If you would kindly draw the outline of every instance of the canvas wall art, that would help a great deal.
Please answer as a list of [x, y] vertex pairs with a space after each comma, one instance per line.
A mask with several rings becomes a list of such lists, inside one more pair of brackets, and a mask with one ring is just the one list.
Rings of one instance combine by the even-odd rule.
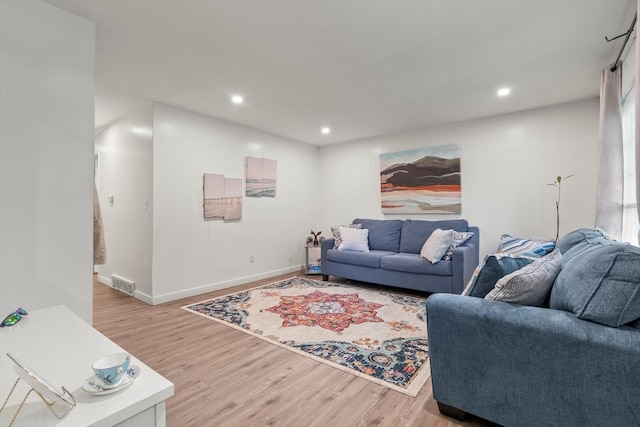
[[448, 146], [431, 147], [399, 152], [380, 154], [380, 172], [381, 204], [382, 212], [386, 214], [436, 214], [461, 213], [461, 183], [460, 150], [458, 145], [446, 145]]
[[246, 172], [246, 195], [249, 197], [275, 197], [276, 193], [277, 160], [263, 158], [247, 157]]
[[224, 220], [238, 220], [242, 218], [242, 178], [225, 178], [225, 201]]
[[227, 178], [221, 174], [215, 174], [205, 173], [203, 177], [203, 196], [204, 218], [222, 218], [226, 220], [236, 220], [241, 219], [242, 211], [242, 180], [239, 178]]

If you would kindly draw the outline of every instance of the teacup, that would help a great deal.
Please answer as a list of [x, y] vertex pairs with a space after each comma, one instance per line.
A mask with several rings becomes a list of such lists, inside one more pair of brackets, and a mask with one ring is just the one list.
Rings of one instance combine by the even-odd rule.
[[128, 353], [117, 353], [107, 356], [106, 356], [93, 363], [92, 368], [96, 376], [103, 384], [103, 388], [107, 389], [118, 386], [129, 366], [131, 357]]

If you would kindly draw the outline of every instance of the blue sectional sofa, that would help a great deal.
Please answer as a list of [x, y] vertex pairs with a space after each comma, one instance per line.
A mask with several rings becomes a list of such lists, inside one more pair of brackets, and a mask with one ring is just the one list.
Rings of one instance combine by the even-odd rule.
[[[343, 251], [334, 248], [335, 238], [324, 239], [321, 244], [321, 272], [325, 281], [331, 275], [359, 281], [430, 292], [461, 293], [476, 267], [479, 259], [479, 228], [469, 225], [465, 219], [433, 221], [421, 220], [391, 220], [355, 219], [352, 224], [360, 224], [362, 228], [368, 230], [368, 241], [370, 252]], [[437, 228], [444, 230], [451, 229], [460, 232], [473, 232], [473, 236], [461, 245], [455, 248], [451, 260], [443, 260], [434, 264], [422, 258], [420, 254], [423, 244]]]
[[442, 413], [459, 418], [467, 412], [504, 426], [577, 426], [640, 426], [640, 248], [611, 240], [596, 230], [582, 229], [570, 233], [559, 241], [557, 247], [562, 254], [562, 266], [554, 281], [546, 304], [541, 307], [526, 306], [470, 296], [452, 295], [431, 295], [427, 301], [427, 320], [433, 393]]

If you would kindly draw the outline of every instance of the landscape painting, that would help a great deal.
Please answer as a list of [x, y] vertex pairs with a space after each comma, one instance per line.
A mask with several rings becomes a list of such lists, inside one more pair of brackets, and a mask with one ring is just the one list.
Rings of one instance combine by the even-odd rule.
[[242, 211], [242, 180], [238, 178], [226, 178], [221, 174], [215, 174], [205, 173], [203, 177], [203, 196], [204, 218], [222, 218], [226, 220], [236, 220], [241, 219]]
[[277, 160], [263, 158], [247, 157], [246, 172], [246, 195], [249, 197], [275, 197], [276, 193]]
[[383, 154], [380, 155], [380, 172], [381, 202], [382, 214], [452, 214], [461, 213], [461, 183], [460, 150], [458, 144]]
[[225, 190], [224, 175], [218, 174], [205, 173], [203, 179], [203, 189], [204, 197], [203, 201], [204, 205], [204, 218], [224, 218], [224, 200]]
[[224, 218], [226, 220], [240, 220], [242, 217], [242, 178], [225, 178], [225, 195]]

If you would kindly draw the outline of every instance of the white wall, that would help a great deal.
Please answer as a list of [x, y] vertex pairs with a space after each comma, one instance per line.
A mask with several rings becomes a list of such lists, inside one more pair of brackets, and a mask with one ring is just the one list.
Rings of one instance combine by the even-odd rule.
[[423, 219], [464, 218], [480, 228], [481, 256], [496, 250], [501, 234], [508, 233], [516, 236], [555, 239], [556, 229], [555, 203], [557, 188], [545, 185], [554, 181], [556, 176], [576, 175], [564, 183], [562, 190], [560, 236], [576, 228], [594, 226], [595, 210], [595, 192], [598, 152], [598, 99], [590, 99], [582, 101], [483, 119], [458, 123], [411, 132], [327, 146], [320, 149], [320, 162], [322, 169], [318, 223], [321, 228], [328, 230], [332, 225], [348, 223], [355, 218], [383, 218], [380, 207], [379, 178], [379, 154], [432, 146], [458, 144], [461, 149], [462, 187], [462, 215], [386, 215], [385, 218], [410, 218]]
[[1, 0], [0, 5], [0, 313], [5, 314], [21, 306], [28, 310], [64, 304], [90, 324], [92, 320], [92, 232], [94, 113], [94, 24], [41, 1]]
[[[563, 184], [560, 235], [579, 227], [593, 227], [595, 212], [595, 188], [598, 151], [597, 136], [598, 100], [591, 99], [557, 106], [318, 148], [164, 105], [156, 104], [113, 125], [96, 136], [101, 159], [101, 200], [107, 235], [108, 263], [99, 271], [122, 275], [136, 281], [137, 297], [153, 305], [299, 269], [304, 260], [303, 243], [311, 228], [329, 234], [331, 225], [347, 223], [356, 217], [384, 218], [380, 210], [379, 179], [379, 153], [459, 143], [462, 154], [462, 215], [386, 215], [386, 219], [411, 217], [421, 219], [464, 218], [481, 229], [481, 255], [495, 251], [502, 233], [535, 238], [555, 238], [555, 187], [547, 186], [559, 175], [576, 175]], [[243, 216], [241, 221], [207, 220], [203, 218], [202, 173], [219, 173], [231, 178], [244, 178], [246, 156], [271, 158], [278, 161], [277, 197], [273, 198], [243, 198]], [[148, 128], [153, 122], [153, 137], [133, 133], [132, 128]], [[116, 198], [112, 208], [105, 200], [110, 193]], [[149, 211], [144, 211], [144, 200], [149, 200]], [[150, 213], [152, 218], [152, 231], [148, 231]], [[248, 261], [253, 253], [255, 262]]]
[[[96, 134], [96, 153], [98, 153], [98, 176], [97, 180], [101, 209], [105, 226], [105, 241], [107, 249], [107, 262], [97, 268], [99, 281], [106, 284], [111, 284], [111, 274], [135, 281], [136, 290], [143, 295], [152, 295], [152, 229], [153, 195], [153, 109], [151, 105], [114, 123]], [[113, 204], [107, 199], [113, 195]]]
[[[300, 269], [304, 261], [303, 246], [310, 229], [316, 227], [317, 190], [321, 171], [317, 165], [317, 147], [274, 136], [229, 123], [154, 103], [153, 194], [153, 290], [145, 301], [158, 303]], [[241, 221], [204, 220], [202, 182], [204, 173], [218, 173], [230, 178], [242, 178], [244, 183], [246, 156], [261, 157], [277, 160], [277, 197], [243, 198], [243, 212]], [[255, 256], [255, 263], [250, 263], [250, 254]]]

